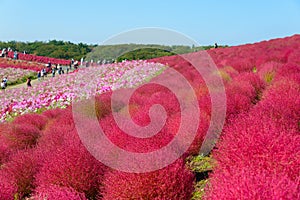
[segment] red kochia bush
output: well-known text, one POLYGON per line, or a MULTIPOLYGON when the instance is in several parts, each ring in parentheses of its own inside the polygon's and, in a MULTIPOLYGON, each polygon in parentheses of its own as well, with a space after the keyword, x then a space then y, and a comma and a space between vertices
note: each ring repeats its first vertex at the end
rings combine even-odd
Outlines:
POLYGON ((249 72, 245 72, 240 74, 234 79, 236 82, 244 81, 247 81, 249 83, 255 88, 256 93, 258 93, 262 92, 262 91, 266 86, 266 84, 262 81, 257 73, 249 72))
MULTIPOLYGON (((155 136, 148 138, 140 138, 129 135, 129 133, 122 130, 120 128, 116 123, 112 115, 111 115, 100 121, 101 127, 102 127, 105 134, 109 139, 111 141, 116 145, 128 151, 143 153, 148 152, 154 151, 161 148, 161 147, 166 145, 173 139, 174 133, 171 133, 167 131, 167 127, 165 125, 159 132, 155 132, 155 136)), ((122 126, 126 126, 126 120, 122 120, 121 123, 125 125, 122 126)), ((138 118, 140 123, 141 122, 145 122, 143 118, 138 118)), ((130 128, 127 126, 130 132, 134 131, 130 126, 130 128)))
POLYGON ((55 185, 65 187, 70 187, 74 188, 77 192, 84 193, 87 198, 93 198, 97 195, 99 186, 104 169, 103 165, 90 155, 87 151, 81 144, 76 141, 73 141, 71 137, 68 142, 65 143, 65 145, 59 147, 45 158, 39 171, 36 175, 36 186, 49 185, 55 185))
POLYGON ((210 178, 210 185, 206 194, 206 199, 299 199, 300 195, 299 189, 300 165, 300 144, 299 125, 300 89, 297 83, 284 78, 276 81, 263 92, 262 100, 246 114, 241 114, 235 119, 231 119, 225 128, 223 135, 213 154, 218 164, 210 178))
MULTIPOLYGON (((35 186, 39 188, 46 186, 53 185, 52 189, 40 191, 40 192, 45 192, 40 195, 46 194, 60 187, 73 188, 77 193, 73 194, 77 197, 79 193, 85 194, 87 198, 93 199, 98 193, 97 189, 101 181, 104 171, 104 166, 92 157, 82 144, 75 128, 73 120, 71 109, 66 109, 62 112, 58 109, 58 113, 54 112, 47 112, 46 115, 52 119, 46 130, 42 132, 37 148, 39 157, 42 160, 40 169, 36 176, 35 186)), ((54 194, 53 198, 57 196, 58 199, 60 194, 67 194, 69 193, 63 191, 54 194)), ((39 194, 39 189, 37 189, 35 194, 39 194)), ((71 190, 69 194, 74 193, 71 190)))
POLYGON ((214 173, 213 177, 210 181, 210 183, 204 199, 211 200, 213 199, 220 200, 236 199, 243 200, 256 199, 267 200, 274 199, 295 200, 300 198, 299 181, 293 181, 283 173, 276 174, 272 174, 265 170, 259 170, 251 168, 233 168, 229 171, 218 171, 214 173))
POLYGON ((210 177, 210 186, 207 193, 207 199, 283 199, 299 199, 299 191, 300 163, 300 137, 295 130, 291 131, 279 130, 285 127, 275 122, 271 122, 265 121, 271 119, 263 119, 258 114, 255 119, 249 118, 242 119, 250 122, 241 122, 242 115, 235 123, 231 123, 232 128, 229 128, 225 131, 223 139, 218 145, 218 150, 213 153, 218 162, 218 166, 214 169, 214 173, 210 177))
POLYGON ((6 131, 2 132, 2 135, 4 139, 8 145, 11 149, 20 149, 31 148, 35 146, 39 137, 40 137, 41 132, 36 126, 29 124, 7 124, 6 131))
POLYGON ((9 150, 7 146, 1 141, 1 140, 0 138, 0 165, 1 165, 6 162, 9 156, 9 150))
POLYGON ((18 198, 23 198, 29 195, 33 189, 33 184, 34 176, 37 171, 38 167, 38 160, 37 158, 34 150, 30 149, 31 150, 25 150, 19 151, 13 155, 11 157, 9 161, 5 164, 1 170, 3 174, 9 177, 9 183, 12 183, 15 188, 16 186, 16 190, 15 194, 17 191, 18 198))
POLYGON ((41 186, 36 189, 35 194, 32 198, 32 199, 37 200, 46 200, 44 199, 51 200, 87 200, 87 199, 83 193, 80 193, 73 189, 74 188, 65 187, 61 187, 54 185, 48 186, 50 185, 46 186, 41 186))
POLYGON ((210 118, 206 113, 202 112, 200 115, 199 120, 199 124, 198 129, 196 133, 195 137, 187 152, 186 151, 186 155, 198 155, 200 151, 200 149, 206 135, 209 134, 208 131, 210 123, 210 118))
POLYGON ((4 127, 8 125, 4 124, 1 124, 0 127, 0 166, 8 160, 9 156, 10 155, 12 151, 9 147, 9 144, 8 146, 6 139, 2 136, 3 132, 5 132, 6 127, 4 127))
MULTIPOLYGON (((70 63, 70 61, 68 60, 53 58, 42 56, 38 56, 31 54, 27 54, 19 53, 18 55, 18 59, 21 60, 32 61, 42 63, 46 63, 51 62, 52 64, 69 65, 70 63)), ((9 51, 11 52, 8 52, 8 57, 13 58, 14 51, 13 53, 13 51, 9 51)))
POLYGON ((274 82, 273 86, 264 92, 263 97, 258 109, 263 113, 273 119, 282 119, 286 122, 281 125, 289 125, 296 126, 299 121, 300 111, 300 84, 295 82, 296 81, 291 80, 287 77, 288 78, 283 78, 279 81, 274 82))
POLYGON ((0 63, 0 69, 2 68, 6 69, 4 68, 11 68, 31 70, 38 72, 39 71, 42 69, 43 69, 43 68, 39 66, 35 66, 27 65, 26 63, 10 64, 4 63, 0 63))
POLYGON ((280 63, 275 62, 271 61, 273 62, 268 62, 263 64, 259 67, 258 74, 259 76, 265 83, 270 84, 272 81, 275 75, 277 70, 282 67, 282 64, 280 63))
POLYGON ((61 110, 55 110, 53 111, 58 111, 58 113, 54 112, 53 113, 47 112, 47 114, 50 118, 51 120, 49 124, 45 130, 41 133, 41 136, 38 141, 38 149, 39 149, 44 152, 50 152, 54 151, 58 148, 67 144, 68 142, 73 141, 77 143, 78 144, 80 144, 80 139, 75 129, 75 126, 73 120, 72 113, 70 109, 66 109, 62 112, 61 110))
POLYGON ((249 110, 255 101, 257 94, 254 87, 247 81, 235 80, 234 80, 228 84, 226 88, 227 104, 227 117, 230 117, 229 118, 238 114, 249 110))
MULTIPOLYGON (((104 186, 102 195, 104 200, 109 200, 116 199, 120 200, 135 199, 151 199, 155 200, 178 199, 190 199, 192 194, 194 177, 192 173, 187 169, 182 159, 179 159, 174 163, 165 168, 152 172, 139 174, 133 173, 127 173, 123 172, 115 171, 110 172, 105 175, 104 186)), ((100 196, 99 199, 103 199, 100 196)))
POLYGON ((48 110, 42 113, 43 116, 45 116, 50 119, 54 119, 61 115, 64 111, 63 109, 57 108, 58 109, 54 109, 48 110))
POLYGON ((222 140, 218 145, 218 149, 213 154, 220 164, 221 169, 222 168, 237 166, 243 168, 254 167, 259 171, 260 169, 269 170, 269 172, 274 174, 282 172, 288 175, 293 179, 300 175, 300 145, 299 147, 300 137, 297 133, 297 128, 286 130, 285 120, 276 120, 276 121, 262 115, 258 112, 250 116, 240 115, 239 119, 231 121, 229 126, 225 128, 222 140))
MULTIPOLYGON (((292 80, 300 84, 300 68, 298 64, 294 63, 288 63, 284 65, 279 69, 278 70, 275 76, 274 81, 279 81, 283 78, 287 78, 287 76, 289 80, 292 80)), ((299 62, 300 64, 300 60, 299 58, 299 62)))
POLYGON ((0 199, 3 200, 13 200, 15 195, 16 194, 18 189, 16 185, 15 185, 13 180, 10 176, 10 175, 4 172, 2 171, 4 170, 0 170, 0 199))
POLYGON ((25 124, 30 124, 34 126, 40 130, 42 130, 45 126, 48 121, 48 118, 46 116, 37 114, 25 114, 27 115, 22 115, 18 117, 14 120, 13 124, 17 124, 21 125, 22 124, 27 125, 25 124))

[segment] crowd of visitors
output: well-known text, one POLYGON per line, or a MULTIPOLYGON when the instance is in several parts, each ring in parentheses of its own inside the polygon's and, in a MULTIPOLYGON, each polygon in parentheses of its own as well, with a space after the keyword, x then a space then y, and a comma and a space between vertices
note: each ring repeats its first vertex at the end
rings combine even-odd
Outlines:
MULTIPOLYGON (((63 66, 59 64, 53 64, 49 61, 45 66, 44 68, 37 72, 37 79, 40 81, 45 79, 45 76, 46 78, 48 74, 53 77, 57 76, 56 75, 56 74, 61 75, 66 73, 67 75, 72 69, 76 69, 80 66, 79 65, 78 61, 74 61, 74 60, 69 63, 71 64, 67 66, 63 66)), ((6 75, 1 81, 1 89, 4 90, 8 87, 7 86, 8 79, 6 75)), ((32 87, 31 80, 31 78, 28 78, 26 83, 27 87, 32 87)), ((15 54, 15 59, 18 59, 18 54, 15 54)), ((4 50, 4 54, 6 54, 4 50)))
MULTIPOLYGON (((90 62, 86 61, 85 63, 83 58, 81 58, 80 62, 72 58, 69 65, 67 66, 62 66, 59 64, 53 64, 49 61, 45 66, 44 68, 37 72, 37 79, 40 81, 44 79, 48 74, 53 77, 55 77, 58 73, 58 75, 67 74, 72 70, 74 70, 78 69, 79 65, 87 67, 97 65, 95 64, 92 59, 90 62)), ((3 58, 12 59, 8 57, 9 52, 13 52, 13 59, 18 60, 19 58, 19 53, 8 47, 9 48, 4 48, 1 50, 0 48, 0 57, 5 57, 3 58)), ((1 82, 1 89, 6 89, 7 87, 7 77, 4 77, 1 82)), ((26 84, 28 87, 32 87, 31 80, 32 79, 28 78, 26 84)), ((97 62, 98 66, 100 64, 108 63, 110 63, 105 60, 101 61, 103 62, 99 61, 97 62)), ((24 53, 25 55, 25 50, 24 53)))
MULTIPOLYGON (((13 48, 12 50, 9 46, 6 50, 6 48, 3 48, 0 52, 0 57, 8 58, 6 57, 8 57, 8 53, 13 51, 13 48)), ((19 53, 16 51, 14 51, 13 55, 13 59, 17 60, 18 58, 19 60, 19 53)), ((23 53, 24 54, 26 54, 25 50, 23 53)))
POLYGON ((8 52, 13 50, 11 48, 5 49, 7 48, 3 48, 0 54, 0 57, 7 57, 8 56, 8 52))

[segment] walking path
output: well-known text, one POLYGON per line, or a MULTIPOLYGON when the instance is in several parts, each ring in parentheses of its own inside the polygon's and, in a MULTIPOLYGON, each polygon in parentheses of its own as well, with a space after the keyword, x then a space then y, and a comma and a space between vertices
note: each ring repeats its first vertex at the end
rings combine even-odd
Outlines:
MULTIPOLYGON (((41 78, 40 82, 38 79, 32 79, 31 81, 31 85, 33 86, 38 84, 44 81, 45 80, 50 79, 48 78, 52 78, 52 74, 50 77, 49 74, 46 78, 45 76, 43 81, 41 78)), ((9 86, 5 89, 7 90, 8 89, 13 89, 27 87, 27 83, 25 82, 26 83, 16 84, 18 85, 9 86)))
MULTIPOLYGON (((47 77, 43 77, 45 78, 40 80, 36 79, 31 80, 31 83, 32 87, 33 87, 38 84, 39 84, 48 79, 52 78, 52 74, 50 72, 49 74, 48 72, 47 77)), ((26 82, 24 83, 19 84, 10 86, 9 85, 6 89, 6 90, 19 88, 23 88, 25 87, 26 89, 27 85, 26 82)), ((67 70, 67 66, 63 66, 63 70, 65 71, 65 74, 67 70)), ((69 72, 69 73, 75 70, 73 69, 75 68, 72 68, 69 72)), ((60 75, 56 72, 55 76, 59 76, 60 75)), ((79 66, 79 68, 83 68, 81 67, 79 66)))

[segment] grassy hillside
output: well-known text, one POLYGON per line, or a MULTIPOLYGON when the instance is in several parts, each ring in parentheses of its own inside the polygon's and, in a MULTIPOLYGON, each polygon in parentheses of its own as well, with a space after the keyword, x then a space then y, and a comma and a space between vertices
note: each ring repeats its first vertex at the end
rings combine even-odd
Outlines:
POLYGON ((120 44, 118 45, 101 45, 94 48, 92 52, 88 53, 85 60, 92 61, 90 60, 96 61, 100 60, 101 61, 105 60, 107 61, 116 60, 120 61, 121 60, 145 59, 149 59, 157 57, 166 56, 177 54, 181 54, 185 53, 194 52, 203 49, 209 49, 214 46, 193 47, 189 46, 178 45, 170 46, 147 44, 120 44))

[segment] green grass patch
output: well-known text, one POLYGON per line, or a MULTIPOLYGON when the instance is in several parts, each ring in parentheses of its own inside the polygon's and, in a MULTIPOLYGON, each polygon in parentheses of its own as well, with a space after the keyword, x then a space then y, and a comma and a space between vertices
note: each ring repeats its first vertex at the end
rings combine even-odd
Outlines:
POLYGON ((213 166, 214 166, 216 162, 212 157, 208 156, 203 156, 199 155, 197 156, 192 156, 187 158, 187 164, 190 169, 195 173, 196 179, 195 186, 194 184, 195 189, 192 197, 191 200, 202 200, 205 193, 205 188, 206 186, 209 182, 208 173, 212 172, 213 166))

